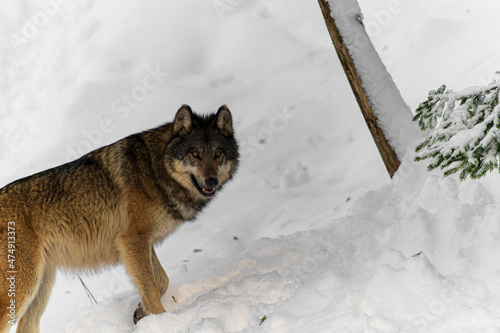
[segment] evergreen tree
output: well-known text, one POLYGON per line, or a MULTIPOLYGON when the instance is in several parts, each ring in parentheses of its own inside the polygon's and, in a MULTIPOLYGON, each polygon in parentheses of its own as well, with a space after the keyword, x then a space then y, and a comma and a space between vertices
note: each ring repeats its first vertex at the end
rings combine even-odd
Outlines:
POLYGON ((413 120, 418 122, 420 129, 424 131, 431 130, 423 142, 416 147, 417 154, 416 161, 427 159, 431 160, 427 169, 431 170, 440 167, 446 176, 460 171, 460 179, 463 180, 469 176, 474 179, 482 177, 487 172, 500 167, 500 110, 499 101, 500 81, 496 81, 485 87, 472 87, 459 92, 447 90, 445 84, 436 90, 430 91, 427 101, 421 103, 417 110, 413 120))

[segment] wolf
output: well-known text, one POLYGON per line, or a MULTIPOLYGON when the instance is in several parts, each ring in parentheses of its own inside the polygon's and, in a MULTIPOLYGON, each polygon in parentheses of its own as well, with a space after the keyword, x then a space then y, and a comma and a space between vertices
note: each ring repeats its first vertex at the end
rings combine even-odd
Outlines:
POLYGON ((176 113, 174 121, 150 130, 129 136, 117 142, 93 151, 74 161, 16 181, 0 189, 0 333, 7 333, 14 322, 18 322, 17 333, 39 332, 39 322, 47 304, 57 269, 76 271, 97 272, 106 266, 123 264, 141 296, 141 301, 132 317, 135 323, 146 315, 166 312, 161 300, 169 285, 169 279, 161 265, 153 246, 164 239, 186 221, 192 221, 234 175, 238 167, 238 146, 234 133, 231 111, 223 104, 216 113, 204 116, 194 113, 188 105, 183 105, 176 113))

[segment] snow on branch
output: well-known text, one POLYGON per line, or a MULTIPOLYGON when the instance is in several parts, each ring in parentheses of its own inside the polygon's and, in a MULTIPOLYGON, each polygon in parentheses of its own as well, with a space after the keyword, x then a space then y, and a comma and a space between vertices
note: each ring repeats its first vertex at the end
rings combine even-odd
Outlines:
POLYGON ((485 87, 473 87, 457 92, 446 90, 445 84, 436 90, 430 91, 427 101, 421 103, 417 110, 413 120, 417 122, 422 131, 431 130, 427 137, 416 149, 417 154, 416 161, 429 159, 428 171, 440 167, 446 176, 460 171, 460 179, 464 180, 469 176, 474 179, 482 177, 488 172, 500 167, 500 108, 499 103, 500 81, 496 81, 485 87))

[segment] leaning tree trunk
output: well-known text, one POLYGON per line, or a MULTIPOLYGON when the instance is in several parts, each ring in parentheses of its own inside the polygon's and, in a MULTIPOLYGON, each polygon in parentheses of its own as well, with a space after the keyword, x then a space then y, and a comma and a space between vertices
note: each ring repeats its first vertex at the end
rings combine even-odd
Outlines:
MULTIPOLYGON (((345 35, 349 33, 354 34, 353 36, 342 36, 336 21, 332 15, 328 0, 318 0, 330 35, 341 63, 362 113, 389 174, 391 178, 397 170, 400 164, 398 157, 402 158, 409 138, 404 138, 405 135, 410 136, 414 133, 397 133, 401 129, 387 129, 387 132, 395 133, 391 140, 403 143, 397 154, 386 137, 374 109, 396 109, 398 114, 402 110, 409 113, 403 114, 411 124, 411 113, 409 108, 404 102, 398 90, 384 66, 370 41, 361 21, 361 15, 356 0, 329 0, 333 9, 334 3, 339 12, 335 16, 342 19, 345 35), (369 61, 364 63, 364 76, 360 77, 356 60, 362 59, 371 56, 369 61), (388 99, 394 99, 395 107, 385 102, 375 95, 391 95, 388 99), (346 37, 350 38, 349 48, 343 41, 346 37), (370 85, 371 97, 367 93, 366 85, 370 85), (357 56, 355 60, 351 55, 354 51, 357 56), (376 71, 370 72, 373 67, 378 67, 376 71), (383 101, 378 105, 373 105, 379 100, 383 101), (380 78, 370 77, 379 75, 383 73, 380 78), (383 88, 377 87, 377 85, 383 86, 383 88)), ((387 115, 387 112, 392 113, 392 110, 384 110, 386 118, 397 117, 396 113, 387 115)), ((389 126, 396 127, 392 123, 393 119, 388 119, 389 126)), ((406 123, 406 118, 402 121, 406 123)))

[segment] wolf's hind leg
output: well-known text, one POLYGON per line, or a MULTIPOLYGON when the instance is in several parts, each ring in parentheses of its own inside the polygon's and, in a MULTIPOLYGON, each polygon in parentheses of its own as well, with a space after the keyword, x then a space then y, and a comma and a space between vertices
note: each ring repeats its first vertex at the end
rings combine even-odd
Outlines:
MULTIPOLYGON (((43 253, 43 249, 37 246, 38 240, 36 236, 28 231, 20 229, 17 235, 15 253, 15 261, 8 267, 2 265, 0 273, 0 333, 8 332, 10 325, 5 319, 17 321, 19 325, 17 329, 18 333, 24 332, 35 333, 39 331, 39 322, 44 306, 37 308, 40 303, 36 300, 44 280, 45 268, 46 263, 43 253), (13 309, 8 311, 9 317, 6 311, 9 305, 15 305, 13 309), (38 308, 36 312, 28 311, 31 306, 33 303, 33 309, 38 308)), ((4 247, 0 252, 3 257, 8 257, 4 247)))
POLYGON ((52 288, 55 280, 56 272, 55 267, 45 267, 42 278, 35 296, 29 305, 26 311, 19 322, 19 324, 16 333, 27 332, 39 332, 39 325, 41 317, 47 305, 52 288))

